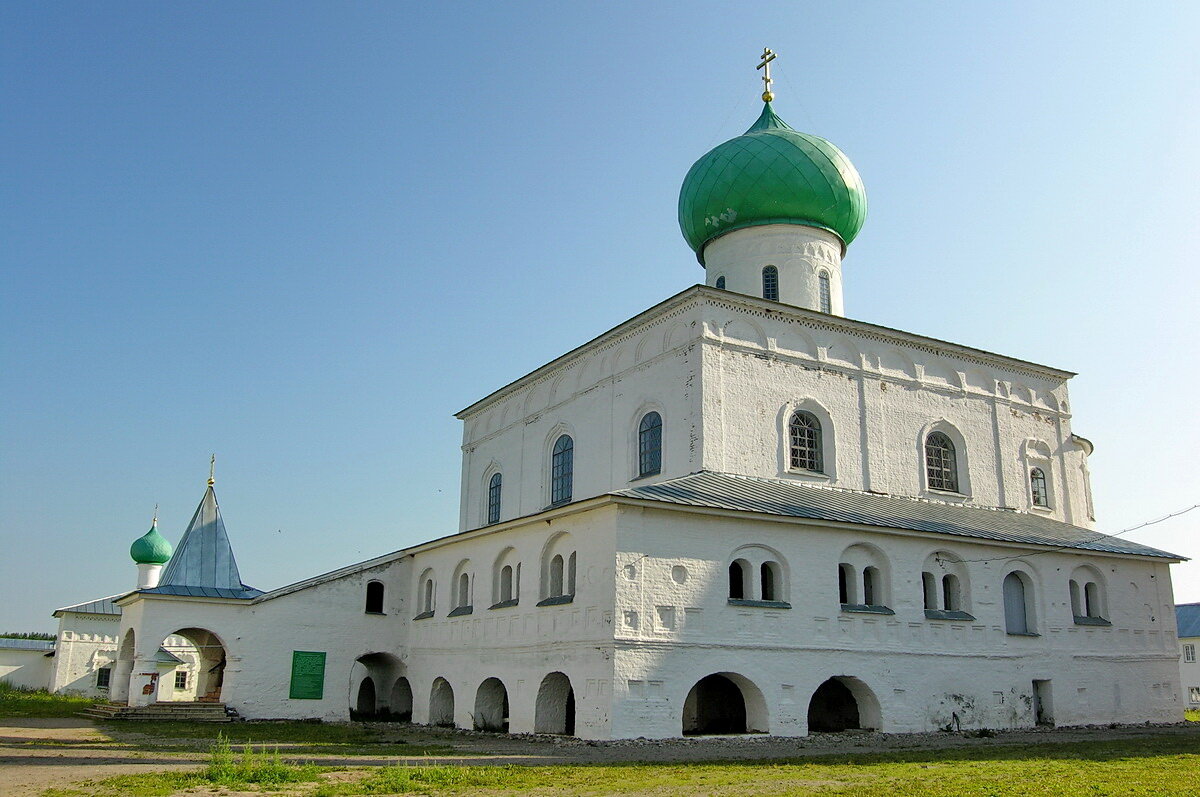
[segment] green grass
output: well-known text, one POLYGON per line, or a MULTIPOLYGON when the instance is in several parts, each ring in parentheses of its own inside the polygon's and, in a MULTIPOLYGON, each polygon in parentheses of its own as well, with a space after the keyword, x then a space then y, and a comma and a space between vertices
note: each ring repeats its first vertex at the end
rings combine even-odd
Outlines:
POLYGON ((16 687, 0 680, 0 718, 20 718, 39 717, 43 718, 70 717, 90 706, 96 701, 92 699, 60 694, 52 694, 43 690, 32 690, 16 687))
POLYGON ((156 797, 174 794, 181 790, 202 787, 245 790, 249 789, 279 791, 290 786, 314 781, 328 769, 306 764, 289 764, 282 761, 280 753, 263 747, 258 750, 248 748, 240 754, 235 753, 227 740, 220 734, 210 750, 210 762, 201 771, 153 773, 122 776, 83 784, 78 788, 51 789, 44 792, 45 797, 75 797, 79 795, 120 795, 124 797, 156 797))
POLYGON ((340 797, 344 795, 505 793, 570 794, 707 794, 714 795, 781 794, 846 795, 885 794, 900 797, 962 797, 1069 795, 1157 795, 1186 793, 1200 768, 1200 743, 1194 734, 1174 734, 1123 740, 1012 746, 990 745, 948 750, 907 751, 883 754, 821 756, 770 762, 716 762, 659 765, 649 764, 541 766, 397 766, 354 770, 331 781, 319 767, 282 764, 276 754, 252 754, 251 763, 243 766, 231 751, 214 749, 211 764, 199 772, 150 774, 109 779, 76 789, 47 792, 48 797, 116 797, 155 797, 201 786, 257 790, 280 790, 309 797, 340 797))

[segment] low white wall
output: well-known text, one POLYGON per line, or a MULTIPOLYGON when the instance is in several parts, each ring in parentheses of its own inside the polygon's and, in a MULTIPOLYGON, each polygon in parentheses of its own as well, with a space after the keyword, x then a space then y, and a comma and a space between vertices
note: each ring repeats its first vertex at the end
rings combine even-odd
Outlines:
POLYGON ((54 659, 48 656, 45 650, 0 649, 0 680, 18 687, 33 689, 47 689, 54 659))

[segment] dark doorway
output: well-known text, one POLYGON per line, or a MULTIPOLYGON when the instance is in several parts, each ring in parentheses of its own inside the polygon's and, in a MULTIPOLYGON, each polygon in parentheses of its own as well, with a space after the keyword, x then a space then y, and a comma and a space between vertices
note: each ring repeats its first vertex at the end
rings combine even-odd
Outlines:
POLYGON ((838 679, 834 678, 826 681, 818 688, 811 698, 808 714, 809 732, 836 732, 861 728, 858 702, 849 688, 838 679))
POLYGON ((1036 725, 1054 727, 1054 722, 1051 695, 1051 680, 1033 680, 1033 705, 1036 725))
POLYGON ((574 692, 569 679, 560 671, 548 675, 543 679, 537 695, 535 707, 535 733, 544 733, 568 735, 575 735, 575 721, 576 705, 574 692))
POLYGON ((372 678, 368 676, 360 683, 357 695, 355 715, 357 719, 365 719, 373 717, 376 712, 376 691, 374 682, 372 678))
POLYGON ((732 680, 722 675, 714 674, 701 679, 689 692, 684 705, 683 734, 688 735, 727 734, 742 734, 747 732, 747 721, 745 701, 740 689, 732 680))

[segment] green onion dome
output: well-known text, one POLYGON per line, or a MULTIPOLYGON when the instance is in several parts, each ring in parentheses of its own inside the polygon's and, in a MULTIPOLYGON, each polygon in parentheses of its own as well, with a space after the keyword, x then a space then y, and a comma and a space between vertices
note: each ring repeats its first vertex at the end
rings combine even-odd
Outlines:
POLYGON ((766 224, 795 224, 823 229, 838 235, 845 247, 858 235, 866 216, 866 194, 861 178, 847 157, 831 143, 819 137, 795 131, 775 114, 769 101, 758 119, 744 134, 717 146, 698 160, 689 171, 682 186, 679 201, 679 222, 685 239, 703 265, 703 248, 709 241, 734 230, 766 224))
POLYGON ((134 541, 130 549, 130 554, 135 563, 142 564, 164 564, 169 560, 173 552, 172 544, 157 531, 157 523, 155 519, 151 528, 146 534, 134 541))

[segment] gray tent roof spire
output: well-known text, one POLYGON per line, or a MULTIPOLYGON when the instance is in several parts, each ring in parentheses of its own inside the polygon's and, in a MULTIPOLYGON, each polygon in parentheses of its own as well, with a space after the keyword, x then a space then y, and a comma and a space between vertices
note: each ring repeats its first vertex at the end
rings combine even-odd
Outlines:
POLYGON ((148 593, 183 595, 201 597, 252 598, 263 593, 243 584, 216 500, 211 476, 204 495, 187 529, 165 569, 157 587, 142 591, 148 593))

